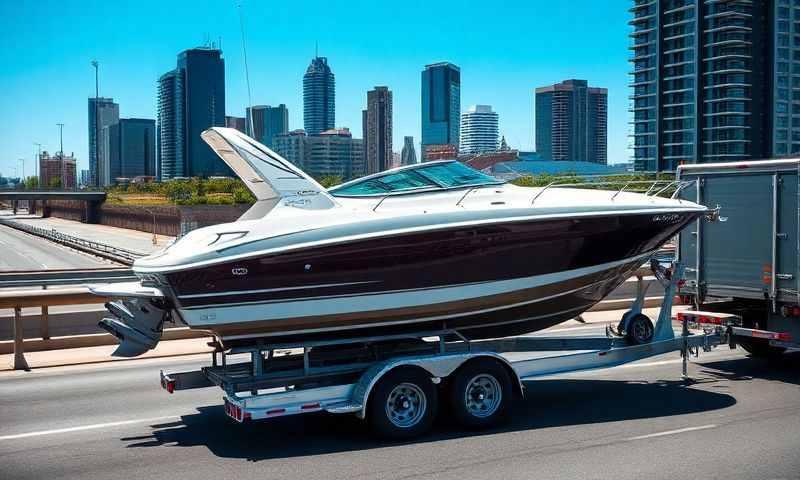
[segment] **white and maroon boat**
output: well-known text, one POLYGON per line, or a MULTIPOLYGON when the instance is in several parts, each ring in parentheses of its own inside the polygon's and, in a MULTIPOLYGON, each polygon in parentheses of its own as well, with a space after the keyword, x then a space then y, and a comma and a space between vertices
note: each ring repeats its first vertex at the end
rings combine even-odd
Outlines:
POLYGON ((114 316, 100 323, 122 341, 114 355, 136 356, 157 345, 166 320, 213 333, 224 348, 243 344, 292 342, 345 336, 356 337, 442 329, 455 330, 468 339, 502 337, 543 329, 577 316, 605 297, 682 228, 706 212, 706 207, 686 201, 628 192, 573 188, 523 188, 497 180, 456 161, 436 161, 399 168, 360 178, 328 190, 275 152, 233 129, 211 128, 201 136, 240 177, 258 200, 238 221, 194 230, 162 251, 137 260, 132 267, 140 282, 92 287, 97 294, 123 298, 106 305, 114 316))

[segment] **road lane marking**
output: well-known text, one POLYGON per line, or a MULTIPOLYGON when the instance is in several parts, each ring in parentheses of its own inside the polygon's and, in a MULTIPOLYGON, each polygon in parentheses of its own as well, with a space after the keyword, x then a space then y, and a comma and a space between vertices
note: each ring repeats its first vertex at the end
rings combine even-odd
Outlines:
POLYGON ((633 441, 653 438, 683 433, 694 431, 716 428, 718 426, 715 424, 702 425, 704 426, 690 427, 667 431, 633 437, 628 438, 624 439, 628 441, 633 441))
POLYGON ((32 432, 2 436, 0 436, 0 441, 7 440, 11 440, 56 434, 67 433, 106 428, 158 421, 179 419, 181 417, 176 415, 167 416, 130 420, 79 426, 57 429, 32 432))

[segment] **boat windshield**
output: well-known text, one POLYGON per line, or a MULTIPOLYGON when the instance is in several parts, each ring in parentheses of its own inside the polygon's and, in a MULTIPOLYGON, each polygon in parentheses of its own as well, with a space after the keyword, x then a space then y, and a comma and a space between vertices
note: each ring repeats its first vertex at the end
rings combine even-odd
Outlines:
POLYGON ((334 196, 377 196, 395 193, 403 193, 415 191, 450 189, 456 188, 489 185, 498 185, 505 182, 478 171, 458 161, 423 164, 398 170, 393 170, 352 181, 330 189, 329 193, 334 196))

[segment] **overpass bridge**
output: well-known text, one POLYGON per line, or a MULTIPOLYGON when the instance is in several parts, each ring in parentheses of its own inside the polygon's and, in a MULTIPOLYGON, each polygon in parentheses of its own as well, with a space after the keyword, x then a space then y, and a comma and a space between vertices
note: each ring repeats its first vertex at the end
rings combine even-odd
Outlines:
POLYGON ((27 201, 29 206, 28 211, 35 214, 40 207, 42 217, 50 217, 50 208, 47 201, 58 200, 76 200, 84 202, 83 219, 84 223, 97 223, 98 219, 98 207, 106 200, 106 193, 101 191, 79 191, 33 190, 0 190, 0 201, 10 202, 14 214, 16 214, 19 206, 19 201, 27 201))

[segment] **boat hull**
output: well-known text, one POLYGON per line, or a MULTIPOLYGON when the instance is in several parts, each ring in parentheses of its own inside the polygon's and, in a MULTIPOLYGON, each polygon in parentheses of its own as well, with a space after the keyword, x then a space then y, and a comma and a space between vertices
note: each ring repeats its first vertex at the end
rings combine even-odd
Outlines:
POLYGON ((310 247, 165 274, 176 312, 189 327, 212 331, 226 347, 263 338, 272 343, 327 339, 337 336, 369 336, 425 330, 453 329, 470 339, 510 336, 540 330, 573 318, 594 305, 630 276, 660 246, 703 212, 695 211, 664 215, 649 213, 572 218, 539 219, 423 231, 310 247))

